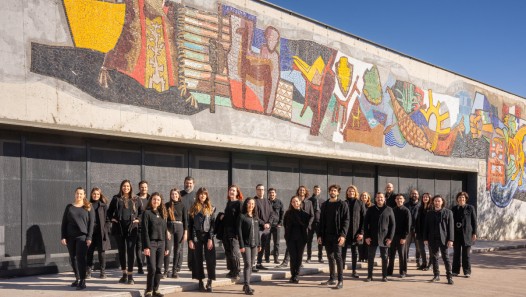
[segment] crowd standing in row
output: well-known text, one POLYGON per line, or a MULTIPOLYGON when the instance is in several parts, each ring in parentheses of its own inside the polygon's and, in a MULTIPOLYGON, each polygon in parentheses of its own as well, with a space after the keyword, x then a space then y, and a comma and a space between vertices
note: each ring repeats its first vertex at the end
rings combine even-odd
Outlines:
POLYGON ((438 258, 442 255, 448 283, 453 284, 453 276, 459 276, 461 266, 465 277, 471 276, 470 250, 476 239, 477 221, 474 207, 467 204, 468 194, 462 191, 455 196, 457 204, 450 210, 446 208, 446 201, 442 196, 423 193, 421 201, 417 189, 412 189, 407 203, 403 194, 395 194, 393 185, 388 182, 385 193, 376 192, 373 203, 368 192, 359 193, 358 188, 352 184, 345 190, 345 199, 340 198, 340 185, 331 185, 328 189, 328 199, 321 199, 321 188, 314 185, 312 197, 306 186, 300 186, 285 206, 277 196, 277 189, 268 188, 266 199, 264 185, 257 184, 255 197, 244 198, 239 186, 231 185, 227 191, 227 202, 224 211, 217 213, 207 189, 203 187, 194 192, 194 179, 186 176, 183 190, 171 189, 166 204, 159 192, 148 194, 148 182, 140 181, 138 194, 134 196, 130 180, 121 181, 118 194, 109 202, 100 188, 92 188, 89 201, 83 188, 76 188, 74 202, 67 205, 63 215, 61 243, 67 246, 75 278, 72 286, 80 290, 86 288, 86 280, 92 276, 94 253, 97 249, 100 267, 100 278, 106 278, 106 262, 105 251, 110 249, 110 233, 116 240, 122 274, 119 283, 134 284, 133 271, 137 261, 138 273, 143 274, 144 255, 148 271, 145 296, 163 296, 159 290, 160 279, 168 277, 177 278, 182 265, 184 242, 188 244, 188 267, 198 282, 200 291, 212 292, 216 273, 216 254, 214 238, 223 242, 229 279, 239 281, 243 262, 243 293, 253 295, 255 291, 250 285, 251 273, 268 269, 263 263, 270 263, 270 254, 278 268, 290 267, 290 283, 299 283, 304 251, 307 246, 307 264, 312 262, 312 241, 316 233, 318 248, 318 262, 323 263, 322 249, 326 251, 329 268, 329 279, 321 284, 339 289, 343 288, 343 272, 346 261, 347 251, 351 251, 351 277, 358 279, 357 261, 368 262, 366 282, 373 281, 374 257, 380 249, 382 282, 393 276, 395 256, 399 257, 399 278, 407 278, 407 262, 410 244, 415 244, 417 269, 427 271, 433 264, 433 283, 440 280, 438 258), (279 262, 279 240, 283 228, 286 250, 283 262, 279 262), (450 265, 448 250, 454 248, 453 264, 450 265), (174 254, 170 273, 170 253, 174 254), (207 283, 204 285, 205 273, 205 261, 207 283), (275 242, 271 251, 271 241, 275 242))

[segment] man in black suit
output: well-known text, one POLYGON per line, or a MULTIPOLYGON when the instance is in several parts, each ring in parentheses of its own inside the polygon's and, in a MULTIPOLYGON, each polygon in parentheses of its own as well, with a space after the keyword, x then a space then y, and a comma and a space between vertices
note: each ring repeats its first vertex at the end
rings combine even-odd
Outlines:
POLYGON ((438 260, 439 255, 442 254, 442 258, 446 269, 446 276, 449 284, 453 284, 451 268, 448 252, 448 248, 453 247, 454 233, 454 223, 453 214, 451 210, 445 208, 445 201, 443 197, 437 194, 433 199, 432 202, 434 209, 427 214, 425 223, 423 236, 425 245, 429 245, 433 268, 434 277, 430 282, 436 282, 440 281, 440 274, 438 260))
POLYGON ((469 278, 471 274, 471 268, 470 257, 471 247, 476 240, 477 236, 477 218, 475 208, 471 205, 466 204, 470 196, 465 192, 459 192, 456 197, 457 205, 452 208, 455 226, 454 237, 454 252, 452 270, 452 275, 457 277, 460 272, 461 262, 462 258, 462 266, 464 275, 469 278))
MULTIPOLYGON (((194 178, 190 176, 186 176, 184 182, 184 189, 180 192, 181 200, 188 212, 191 208, 195 200, 195 192, 194 194, 195 185, 194 178)), ((189 249, 187 244, 188 255, 187 253, 187 261, 189 270, 191 271, 193 266, 193 257, 194 253, 189 249)), ((180 269, 180 267, 177 268, 180 269)), ((176 271, 179 272, 179 270, 176 271)))
POLYGON ((380 254, 382 262, 382 281, 387 282, 387 253, 394 236, 395 227, 395 221, 394 214, 391 208, 386 205, 384 193, 378 192, 375 197, 375 205, 368 208, 365 216, 364 231, 365 241, 368 246, 368 275, 366 281, 369 282, 373 280, 373 275, 374 259, 378 246, 380 249, 380 254))
POLYGON ((399 266, 400 278, 405 278, 407 273, 407 260, 406 247, 407 239, 409 235, 411 226, 411 214, 408 208, 404 206, 405 199, 402 194, 398 194, 395 199, 397 206, 393 209, 395 220, 395 232, 394 236, 393 241, 390 248, 389 248, 388 275, 392 275, 394 268, 394 262, 396 254, 398 252, 399 262, 399 266))

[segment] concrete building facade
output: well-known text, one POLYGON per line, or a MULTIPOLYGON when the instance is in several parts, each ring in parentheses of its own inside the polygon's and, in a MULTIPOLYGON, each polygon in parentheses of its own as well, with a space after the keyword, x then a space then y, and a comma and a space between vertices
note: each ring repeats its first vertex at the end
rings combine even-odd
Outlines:
POLYGON ((386 182, 394 183, 397 192, 407 193, 413 188, 445 196, 451 205, 458 191, 467 191, 478 210, 479 237, 494 239, 524 238, 526 195, 523 140, 526 133, 523 117, 525 99, 407 56, 263 2, 234 0, 216 1, 87 0, 21 1, 8 0, 3 6, 0 33, 0 206, 0 262, 2 275, 36 273, 65 267, 67 250, 59 245, 61 215, 77 186, 99 186, 109 196, 117 192, 121 179, 150 181, 150 189, 167 194, 170 188, 181 185, 185 175, 195 176, 197 185, 208 187, 218 208, 224 207, 227 184, 236 183, 250 196, 258 182, 276 188, 285 204, 300 184, 325 186, 334 183, 358 185, 359 191, 382 192, 386 182))

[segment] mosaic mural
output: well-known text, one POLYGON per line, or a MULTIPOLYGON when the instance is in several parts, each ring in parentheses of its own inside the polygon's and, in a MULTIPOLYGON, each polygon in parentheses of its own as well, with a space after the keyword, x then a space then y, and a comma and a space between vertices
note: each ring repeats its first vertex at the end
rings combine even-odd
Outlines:
POLYGON ((100 100, 151 108, 186 115, 202 112, 215 112, 216 106, 224 106, 244 112, 262 114, 305 127, 305 133, 335 142, 359 143, 382 148, 411 146, 437 156, 487 160, 487 189, 497 207, 505 207, 514 199, 526 200, 523 141, 526 134, 526 126, 521 118, 521 106, 505 104, 488 94, 465 90, 456 91, 451 94, 434 92, 408 81, 399 81, 392 72, 380 76, 379 65, 364 62, 342 51, 308 40, 297 40, 282 36, 279 27, 257 27, 257 16, 218 2, 216 11, 202 11, 170 1, 143 0, 104 1, 94 0, 62 0, 75 47, 32 44, 31 71, 63 80, 100 100))

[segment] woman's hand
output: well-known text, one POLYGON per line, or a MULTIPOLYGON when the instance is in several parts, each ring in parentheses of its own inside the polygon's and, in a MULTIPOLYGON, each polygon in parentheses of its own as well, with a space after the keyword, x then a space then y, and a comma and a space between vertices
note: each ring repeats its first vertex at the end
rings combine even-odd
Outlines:
POLYGON ((183 241, 186 241, 187 239, 187 232, 185 229, 183 237, 183 241))
POLYGON ((91 245, 92 241, 90 240, 86 240, 86 243, 88 247, 91 245))
POLYGON ((169 255, 170 251, 168 248, 166 251, 165 249, 164 255, 167 256, 169 255))
POLYGON ((188 245, 189 249, 190 249, 194 250, 195 248, 194 243, 191 239, 188 243, 188 245))
POLYGON ((213 246, 213 241, 212 239, 208 239, 207 246, 208 250, 212 250, 213 246))
POLYGON ((132 221, 134 222, 132 223, 137 223, 138 225, 139 221, 140 220, 136 219, 132 221))
POLYGON ((61 240, 61 244, 65 246, 67 245, 67 242, 65 238, 64 238, 62 239, 61 240))
POLYGON ((260 245, 258 248, 258 252, 261 252, 262 248, 260 245))
POLYGON ((241 253, 245 253, 245 248, 240 248, 240 251, 241 253))
POLYGON ((150 249, 149 248, 145 248, 143 251, 144 255, 146 256, 150 256, 150 249))

